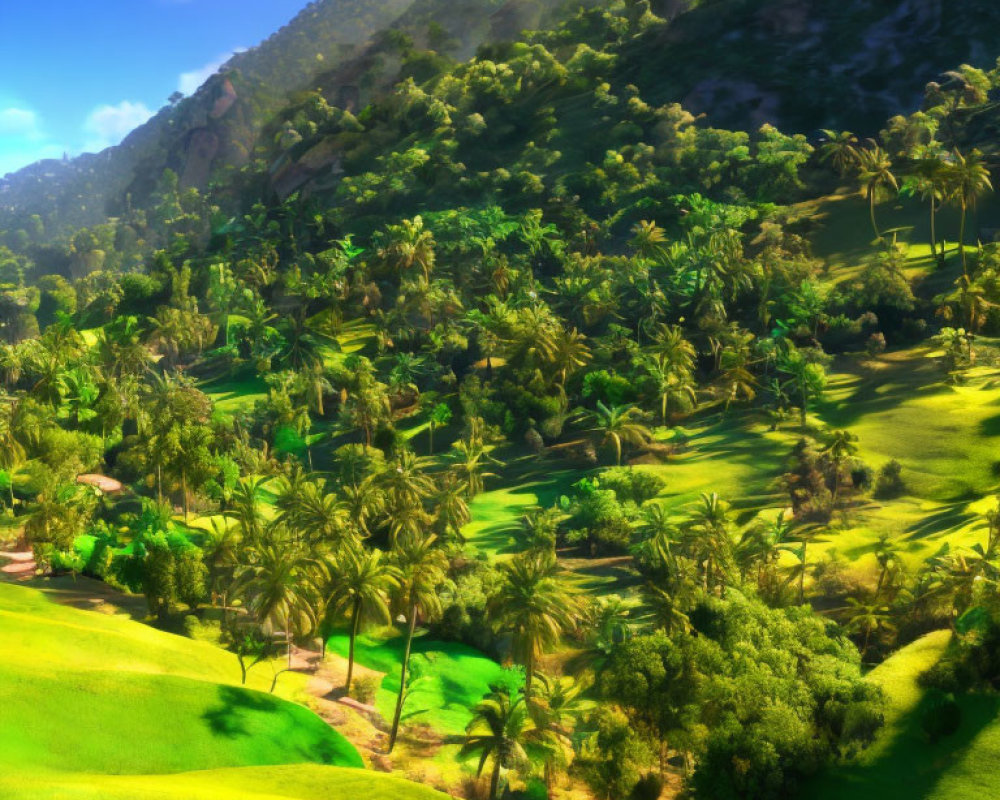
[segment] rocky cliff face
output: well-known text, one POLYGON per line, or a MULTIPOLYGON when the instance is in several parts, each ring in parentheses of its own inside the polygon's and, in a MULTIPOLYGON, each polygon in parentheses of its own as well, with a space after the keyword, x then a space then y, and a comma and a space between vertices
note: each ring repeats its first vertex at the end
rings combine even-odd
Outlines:
POLYGON ((682 101, 693 113, 704 113, 717 125, 752 129, 767 121, 804 133, 819 127, 843 127, 873 135, 887 115, 919 106, 925 84, 961 63, 991 68, 1000 52, 1000 5, 982 0, 945 4, 943 0, 896 0, 890 3, 865 0, 733 0, 661 0, 653 5, 661 14, 677 17, 658 43, 663 55, 652 54, 663 83, 659 95, 682 101))
MULTIPOLYGON (((331 104, 355 111, 395 76, 390 64, 373 71, 372 48, 389 29, 401 30, 425 47, 429 24, 437 25, 450 55, 467 59, 482 42, 515 37, 521 30, 541 24, 565 0, 317 0, 309 4, 296 18, 254 49, 236 55, 192 96, 164 109, 115 148, 67 161, 46 161, 0 179, 0 229, 15 229, 32 213, 59 224, 47 226, 51 233, 96 224, 121 212, 127 202, 140 207, 148 200, 165 168, 174 169, 184 186, 203 188, 218 168, 243 166, 251 157, 262 129, 287 102, 289 94, 305 88, 319 88, 331 104)), ((300 164, 284 165, 274 185, 279 194, 292 191, 301 181, 330 168, 335 156, 312 152, 300 164)))

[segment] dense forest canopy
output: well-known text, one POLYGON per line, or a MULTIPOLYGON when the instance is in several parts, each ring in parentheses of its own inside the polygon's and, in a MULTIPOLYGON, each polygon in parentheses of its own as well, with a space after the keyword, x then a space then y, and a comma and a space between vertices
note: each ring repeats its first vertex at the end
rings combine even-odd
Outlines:
MULTIPOLYGON (((121 602, 142 599, 144 621, 229 651, 230 685, 274 691, 308 668, 329 683, 318 702, 351 745, 323 729, 301 761, 355 767, 353 744, 376 767, 467 797, 756 798, 874 795, 900 780, 911 797, 957 796, 974 733, 989 730, 998 673, 1000 534, 995 453, 1000 284, 993 183, 1000 67, 963 63, 956 40, 997 13, 974 3, 954 11, 953 62, 908 107, 915 54, 899 39, 880 85, 833 92, 830 74, 800 69, 801 49, 761 63, 763 45, 811 30, 824 46, 916 19, 933 38, 936 3, 895 2, 891 14, 820 13, 816 3, 610 1, 590 4, 462 4, 462 14, 488 21, 465 41, 434 4, 367 4, 402 24, 303 34, 331 5, 316 3, 279 40, 232 62, 197 95, 160 112, 175 122, 211 103, 239 109, 245 153, 200 166, 148 154, 111 214, 85 226, 50 197, 6 208, 0 239, 0 492, 4 531, 43 589, 67 573, 99 579, 121 602), (695 73, 713 81, 735 65, 779 99, 702 114, 679 101, 695 73), (339 66, 265 98, 256 88, 321 46, 341 54, 339 66), (709 70, 695 41, 727 42, 727 59, 709 70)), ((293 762, 277 751, 258 760, 148 764, 136 774, 293 762)), ((69 775, 122 772, 99 754, 69 775)), ((306 713, 234 695, 262 716, 306 713)), ((870 74, 848 58, 840 74, 870 74)))

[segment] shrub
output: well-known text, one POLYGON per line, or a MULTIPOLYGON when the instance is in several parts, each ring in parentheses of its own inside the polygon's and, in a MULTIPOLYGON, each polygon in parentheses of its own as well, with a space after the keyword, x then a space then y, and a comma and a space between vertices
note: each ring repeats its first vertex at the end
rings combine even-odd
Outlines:
POLYGON ((364 704, 371 705, 375 702, 377 692, 381 685, 381 679, 380 675, 371 674, 358 677, 354 682, 354 690, 353 692, 355 699, 364 704))
POLYGON ((891 499, 900 496, 905 490, 905 485, 901 477, 902 466, 897 460, 893 459, 880 468, 875 480, 875 496, 880 499, 891 499))
POLYGON ((632 502, 639 506, 656 497, 665 486, 666 482, 654 473, 629 467, 623 468, 619 467, 606 470, 600 475, 601 486, 614 491, 620 502, 632 502))

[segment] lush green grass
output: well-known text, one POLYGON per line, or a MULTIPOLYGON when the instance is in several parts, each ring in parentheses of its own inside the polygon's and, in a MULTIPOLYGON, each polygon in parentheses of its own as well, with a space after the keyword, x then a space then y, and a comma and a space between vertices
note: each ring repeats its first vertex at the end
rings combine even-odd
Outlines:
POLYGON ((0 730, 0 768, 21 769, 27 765, 38 770, 115 774, 175 772, 223 767, 306 762, 361 767, 361 758, 347 741, 307 708, 264 693, 184 678, 133 672, 49 667, 43 660, 28 669, 23 660, 10 665, 0 665, 0 705, 4 710, 4 724, 0 730))
MULTIPOLYGON (((37 775, 58 775, 40 797, 105 796, 101 775, 152 774, 234 767, 305 763, 362 767, 361 757, 348 741, 306 707, 258 690, 270 686, 271 668, 263 665, 252 671, 248 689, 240 686, 236 657, 207 644, 164 633, 130 620, 56 605, 37 590, 0 583, 0 707, 4 710, 0 732, 0 775, 21 775, 21 783, 37 775)), ((305 676, 283 674, 277 683, 286 697, 302 693, 305 676)), ((178 788, 178 793, 149 796, 191 796, 178 788)), ((160 780, 150 778, 150 792, 160 780)))
MULTIPOLYGON (((239 684, 240 672, 235 656, 209 644, 166 633, 123 617, 83 612, 51 602, 42 592, 0 582, 0 663, 7 665, 17 664, 27 671, 38 663, 45 663, 46 667, 73 670, 87 669, 167 675, 225 684, 239 684)), ((301 694, 305 685, 305 676, 290 673, 280 676, 278 683, 278 693, 288 698, 301 694)), ((260 665, 250 672, 248 688, 267 690, 273 675, 268 665, 260 665)))
POLYGON ((487 479, 488 490, 477 495, 470 504, 471 520, 462 530, 472 549, 485 553, 492 557, 518 552, 522 547, 519 542, 521 519, 528 509, 538 506, 549 507, 558 501, 559 497, 569 491, 571 484, 590 472, 570 469, 553 460, 539 461, 533 458, 511 458, 505 454, 500 455, 508 463, 495 471, 502 474, 503 480, 487 479))
POLYGON ((809 796, 821 800, 883 800, 897 797, 912 800, 977 800, 1000 795, 1000 698, 994 696, 970 695, 957 698, 962 711, 961 725, 956 733, 931 745, 921 731, 921 716, 926 706, 923 692, 917 683, 917 677, 939 659, 949 640, 949 631, 930 634, 902 649, 870 674, 869 679, 883 687, 887 700, 885 728, 874 745, 855 763, 823 777, 810 787, 809 796))
POLYGON ((242 378, 227 378, 215 381, 206 382, 201 388, 212 400, 217 410, 227 414, 251 411, 257 401, 264 401, 267 397, 267 387, 255 374, 242 378))
POLYGON ((0 797, 22 800, 327 800, 331 798, 355 798, 359 800, 445 800, 447 796, 429 788, 388 775, 353 769, 303 764, 305 765, 223 769, 174 775, 98 776, 0 774, 0 797))
MULTIPOLYGON (((426 724, 443 734, 461 734, 471 718, 471 710, 489 690, 489 685, 506 675, 502 667, 479 651, 458 643, 436 641, 418 635, 414 640, 411 658, 411 672, 415 680, 411 685, 403 711, 403 724, 426 724)), ((386 673, 376 697, 376 706, 386 720, 392 719, 400 683, 400 669, 406 639, 394 631, 389 630, 379 633, 359 636, 356 642, 356 661, 369 669, 386 673)), ((328 645, 331 651, 346 658, 348 651, 348 638, 345 633, 331 637, 328 645)))
POLYGON ((994 367, 971 370, 964 386, 947 385, 937 352, 925 347, 887 354, 874 360, 839 360, 819 417, 832 429, 848 429, 858 437, 858 455, 876 470, 892 458, 902 463, 906 494, 902 498, 870 502, 837 517, 838 528, 821 537, 823 549, 834 549, 853 561, 864 557, 881 534, 889 535, 915 563, 938 549, 945 540, 954 545, 970 545, 983 539, 984 513, 995 505, 1000 425, 1000 374, 994 367))

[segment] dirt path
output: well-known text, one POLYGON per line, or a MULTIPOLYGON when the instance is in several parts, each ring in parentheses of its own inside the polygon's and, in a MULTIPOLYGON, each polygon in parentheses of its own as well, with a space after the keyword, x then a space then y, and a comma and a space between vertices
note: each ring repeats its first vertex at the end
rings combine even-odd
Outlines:
POLYGON ((13 580, 26 580, 34 576, 37 566, 31 551, 0 551, 0 560, 7 562, 0 569, 0 573, 4 579, 13 580))

